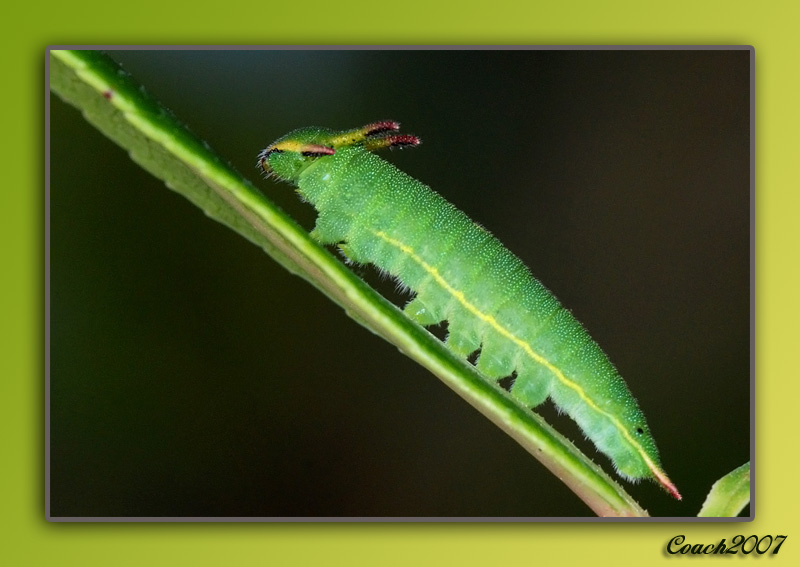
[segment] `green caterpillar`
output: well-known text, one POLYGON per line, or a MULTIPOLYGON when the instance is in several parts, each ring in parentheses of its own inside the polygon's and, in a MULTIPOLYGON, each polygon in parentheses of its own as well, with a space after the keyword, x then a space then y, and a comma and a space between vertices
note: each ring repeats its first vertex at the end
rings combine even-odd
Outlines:
POLYGON ((317 209, 318 216, 312 236, 322 244, 336 244, 352 262, 370 264, 390 274, 416 294, 403 311, 424 326, 448 321, 447 347, 464 359, 480 348, 477 369, 492 381, 517 373, 511 388, 512 396, 527 407, 536 407, 550 397, 559 409, 571 417, 600 451, 609 456, 619 474, 629 480, 653 478, 678 500, 681 496, 662 468, 657 448, 638 404, 608 358, 575 319, 540 282, 533 278, 526 266, 489 233, 424 184, 407 175, 371 152, 386 147, 419 145, 417 136, 397 134, 399 123, 384 120, 355 130, 337 131, 314 127, 297 130, 277 140, 259 154, 259 166, 268 174, 296 185, 299 194, 317 209))

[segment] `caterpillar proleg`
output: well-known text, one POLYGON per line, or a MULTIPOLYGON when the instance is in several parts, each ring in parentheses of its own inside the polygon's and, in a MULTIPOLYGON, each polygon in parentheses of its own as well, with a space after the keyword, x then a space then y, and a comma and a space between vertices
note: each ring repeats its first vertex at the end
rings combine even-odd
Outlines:
POLYGON ((516 373, 510 394, 526 407, 536 407, 549 398, 581 427, 586 436, 612 461, 619 475, 629 480, 654 479, 678 500, 681 496, 662 468, 658 452, 642 411, 615 367, 570 312, 533 276, 525 265, 493 236, 428 187, 372 153, 380 148, 419 145, 417 136, 398 134, 399 123, 384 120, 355 130, 336 131, 314 127, 297 130, 275 141, 260 153, 258 163, 265 172, 295 185, 299 194, 316 208, 318 216, 312 236, 321 243, 338 245, 352 262, 370 264, 394 276, 415 295, 405 307, 405 314, 425 326, 448 321, 447 347, 464 359, 480 349, 476 367, 488 380, 495 381, 516 373))

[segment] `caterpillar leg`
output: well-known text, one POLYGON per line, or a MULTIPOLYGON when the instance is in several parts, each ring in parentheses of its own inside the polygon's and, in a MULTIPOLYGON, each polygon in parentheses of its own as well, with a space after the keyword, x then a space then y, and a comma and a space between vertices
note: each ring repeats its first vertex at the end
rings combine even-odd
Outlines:
POLYGON ((476 366, 479 372, 490 378, 495 379, 503 378, 512 374, 515 368, 515 358, 512 353, 505 352, 508 349, 496 348, 490 337, 486 337, 481 348, 481 353, 478 359, 476 366))
POLYGON ((441 322, 442 318, 438 316, 426 306, 424 302, 418 297, 416 297, 409 302, 404 308, 404 313, 422 326, 428 326, 435 325, 441 322))
POLYGON ((346 224, 344 223, 333 214, 326 213, 318 215, 314 228, 310 233, 310 236, 321 244, 334 244, 346 240, 347 228, 346 224))
POLYGON ((359 256, 359 255, 352 247, 345 243, 341 243, 337 246, 347 262, 351 263, 360 264, 366 264, 366 259, 359 256))
POLYGON ((481 338, 472 322, 460 323, 465 320, 456 316, 449 319, 448 333, 446 344, 449 349, 461 357, 466 358, 480 347, 481 343, 481 338))
POLYGON ((511 388, 511 393, 513 397, 527 407, 534 408, 544 403, 550 393, 551 381, 548 371, 542 369, 541 371, 532 373, 529 371, 518 372, 518 375, 511 388))

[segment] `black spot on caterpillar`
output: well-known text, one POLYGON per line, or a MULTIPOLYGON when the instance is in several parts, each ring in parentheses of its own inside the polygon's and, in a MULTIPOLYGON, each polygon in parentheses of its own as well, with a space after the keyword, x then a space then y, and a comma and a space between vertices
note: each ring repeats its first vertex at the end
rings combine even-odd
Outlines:
POLYGON ((371 152, 385 147, 418 145, 416 136, 397 134, 399 123, 384 120, 355 130, 337 131, 314 127, 297 130, 269 145, 259 156, 259 166, 267 173, 294 184, 301 196, 317 208, 318 216, 312 236, 323 244, 337 244, 350 260, 363 264, 370 263, 395 277, 416 295, 403 309, 407 315, 425 327, 448 321, 447 347, 465 359, 480 348, 477 369, 492 382, 516 374, 511 389, 512 396, 527 407, 535 407, 550 397, 559 409, 571 417, 600 451, 610 457, 619 474, 629 480, 648 478, 658 481, 674 498, 682 498, 661 467, 657 449, 639 405, 610 361, 581 325, 531 273, 525 265, 488 232, 424 184, 402 172, 371 152))

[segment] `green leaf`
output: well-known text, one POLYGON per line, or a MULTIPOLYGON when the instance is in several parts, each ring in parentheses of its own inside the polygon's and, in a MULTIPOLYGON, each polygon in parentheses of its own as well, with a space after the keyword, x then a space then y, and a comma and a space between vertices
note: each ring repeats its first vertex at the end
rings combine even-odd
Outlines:
POLYGON ((714 483, 697 517, 736 517, 750 501, 750 463, 748 462, 726 475, 714 483))
POLYGON ((344 309, 356 321, 393 344, 404 353, 429 370, 532 454, 568 486, 596 513, 603 516, 647 516, 646 512, 609 476, 535 413, 515 402, 507 393, 481 377, 470 363, 456 357, 435 337, 408 319, 402 312, 372 289, 325 249, 316 244, 301 227, 280 210, 150 96, 109 58, 99 52, 54 50, 50 54, 50 88, 66 101, 80 109, 89 122, 130 153, 133 160, 199 207, 210 217, 226 225, 263 249, 288 270, 307 280, 344 309))

